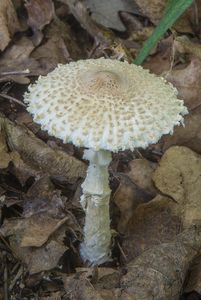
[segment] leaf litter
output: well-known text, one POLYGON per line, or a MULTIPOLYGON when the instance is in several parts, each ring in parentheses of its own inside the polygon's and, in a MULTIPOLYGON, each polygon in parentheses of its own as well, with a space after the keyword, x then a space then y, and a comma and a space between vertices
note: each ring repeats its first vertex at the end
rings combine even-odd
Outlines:
POLYGON ((116 232, 113 249, 113 261, 104 266, 89 267, 82 262, 79 256, 79 244, 82 240, 84 216, 79 200, 81 189, 80 185, 86 174, 86 163, 82 159, 82 150, 70 145, 64 145, 57 139, 50 137, 34 123, 23 107, 23 94, 30 82, 54 69, 58 64, 80 59, 104 57, 132 61, 145 40, 149 37, 164 12, 166 1, 161 0, 143 1, 116 1, 114 6, 107 1, 107 7, 97 1, 31 0, 26 2, 15 0, 2 0, 0 6, 0 22, 1 26, 0 41, 0 111, 0 215, 1 219, 0 236, 0 299, 31 299, 35 297, 41 299, 120 299, 158 299, 163 300, 199 298, 201 294, 200 285, 200 253, 201 241, 200 236, 201 136, 200 61, 200 28, 201 6, 199 1, 189 8, 154 49, 144 64, 151 72, 162 75, 176 86, 180 96, 188 107, 189 113, 185 118, 185 127, 176 127, 173 135, 166 135, 156 144, 143 151, 128 152, 115 154, 110 169, 110 181, 112 190, 111 213, 112 228, 116 232))

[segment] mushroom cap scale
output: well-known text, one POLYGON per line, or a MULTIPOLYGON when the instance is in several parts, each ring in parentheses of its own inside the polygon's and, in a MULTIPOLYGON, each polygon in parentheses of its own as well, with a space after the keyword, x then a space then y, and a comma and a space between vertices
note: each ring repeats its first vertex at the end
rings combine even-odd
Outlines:
POLYGON ((28 106, 28 110, 33 116, 35 121, 43 126, 41 128, 47 130, 49 134, 59 138, 66 142, 71 142, 75 145, 98 150, 103 149, 115 152, 127 149, 133 149, 139 147, 145 148, 150 144, 157 142, 163 134, 172 133, 174 126, 183 123, 183 116, 188 113, 187 109, 184 105, 182 100, 177 99, 177 90, 163 78, 150 73, 142 67, 115 60, 101 58, 95 59, 82 60, 64 65, 60 65, 53 71, 46 76, 39 77, 36 83, 30 85, 27 93, 25 93, 24 99, 28 106))

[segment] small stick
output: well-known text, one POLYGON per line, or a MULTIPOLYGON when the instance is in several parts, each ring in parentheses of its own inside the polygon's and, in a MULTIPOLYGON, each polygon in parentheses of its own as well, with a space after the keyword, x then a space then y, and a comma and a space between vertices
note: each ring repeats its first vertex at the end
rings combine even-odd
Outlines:
POLYGON ((3 274, 4 278, 3 280, 4 284, 4 300, 8 300, 9 299, 8 294, 8 274, 7 261, 6 254, 4 251, 3 255, 4 261, 4 276, 3 274))
POLYGON ((21 265, 16 275, 12 281, 9 287, 9 291, 11 292, 15 285, 17 281, 21 276, 23 273, 23 268, 21 265))
POLYGON ((127 262, 127 258, 126 255, 123 250, 118 241, 117 244, 117 245, 125 261, 126 262, 127 262))
POLYGON ((13 97, 5 94, 4 93, 0 93, 0 97, 7 99, 16 103, 24 107, 26 107, 26 105, 20 101, 13 97))
POLYGON ((25 75, 30 73, 30 70, 28 69, 25 70, 17 71, 18 70, 14 71, 10 71, 0 72, 0 76, 16 75, 25 75))

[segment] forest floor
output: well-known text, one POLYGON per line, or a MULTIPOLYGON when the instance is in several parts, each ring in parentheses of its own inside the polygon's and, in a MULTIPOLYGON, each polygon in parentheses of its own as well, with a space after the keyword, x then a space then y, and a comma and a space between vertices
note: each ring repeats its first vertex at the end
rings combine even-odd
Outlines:
POLYGON ((157 144, 149 146, 146 150, 124 151, 114 154, 110 169, 110 185, 112 192, 110 210, 112 230, 116 231, 111 261, 100 266, 92 267, 82 262, 79 253, 79 245, 83 238, 84 213, 80 204, 81 186, 86 174, 87 162, 82 159, 83 150, 70 144, 63 144, 60 140, 50 136, 34 122, 23 101, 23 95, 29 84, 34 82, 40 75, 46 75, 58 65, 82 59, 103 57, 127 61, 131 63, 162 17, 166 0, 112 0, 108 1, 88 0, 81 1, 69 0, 0 0, 0 7, 0 206, 0 299, 83 300, 180 300, 201 299, 201 119, 201 0, 196 1, 179 19, 160 41, 143 64, 152 73, 163 76, 176 87, 189 112, 185 117, 185 126, 176 126, 173 134, 163 136, 157 144))

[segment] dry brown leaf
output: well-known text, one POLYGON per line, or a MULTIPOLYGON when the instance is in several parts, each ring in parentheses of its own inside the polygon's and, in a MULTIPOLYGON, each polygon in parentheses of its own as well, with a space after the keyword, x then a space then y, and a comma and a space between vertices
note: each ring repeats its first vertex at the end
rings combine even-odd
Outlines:
POLYGON ((8 167, 9 163, 11 160, 11 158, 8 152, 8 149, 6 143, 5 136, 1 130, 0 132, 0 169, 3 169, 8 167))
POLYGON ((80 24, 95 40, 99 42, 103 45, 111 45, 112 39, 113 41, 114 36, 113 32, 103 27, 98 25, 97 23, 93 21, 89 14, 89 12, 87 8, 82 1, 72 0, 58 0, 61 2, 67 5, 68 5, 69 9, 76 19, 80 24))
POLYGON ((197 292, 200 296, 201 294, 201 257, 200 255, 194 259, 191 266, 190 267, 187 281, 183 292, 188 294, 190 293, 197 292))
POLYGON ((56 292, 54 292, 50 294, 52 295, 48 296, 41 297, 41 300, 61 300, 62 299, 61 296, 62 296, 60 291, 56 292))
POLYGON ((43 29, 45 25, 49 24, 53 18, 55 13, 54 10, 54 5, 52 1, 52 0, 30 0, 24 4, 27 10, 28 14, 28 18, 27 22, 28 24, 32 29, 34 31, 43 29))
POLYGON ((178 90, 179 94, 179 98, 183 99, 185 100, 185 104, 187 105, 189 109, 193 109, 199 105, 201 104, 200 88, 201 84, 201 62, 198 58, 194 58, 187 67, 180 69, 174 69, 165 76, 167 80, 171 82, 178 90))
POLYGON ((44 214, 34 215, 24 220, 25 222, 23 235, 22 237, 20 246, 23 247, 41 247, 57 229, 65 223, 67 222, 68 218, 69 217, 66 217, 60 220, 61 219, 54 219, 44 214))
POLYGON ((0 50, 3 51, 6 47, 10 41, 14 33, 20 30, 20 26, 13 4, 11 0, 1 0, 0 3, 0 29, 1 27, 0 34, 0 50))
POLYGON ((140 9, 141 13, 148 17, 154 24, 158 23, 162 16, 164 11, 165 6, 167 2, 167 0, 151 0, 153 1, 147 0, 135 0, 135 1, 138 5, 140 9))
POLYGON ((21 83, 25 83, 23 84, 29 83, 29 80, 25 78, 26 75, 30 75, 30 69, 37 69, 38 67, 38 62, 34 59, 29 57, 34 48, 33 42, 28 38, 27 37, 23 37, 18 40, 12 45, 5 50, 0 59, 0 70, 1 68, 0 77, 0 81, 5 81, 12 80, 21 83))
POLYGON ((126 29, 119 16, 119 12, 124 11, 129 12, 134 14, 138 14, 139 12, 137 5, 136 6, 135 1, 131 0, 109 0, 111 1, 103 0, 102 1, 96 0, 84 0, 83 2, 90 11, 91 13, 92 18, 98 23, 106 27, 115 29, 121 31, 125 31, 126 29))
POLYGON ((133 182, 141 189, 145 192, 149 194, 153 197, 157 194, 157 192, 154 186, 152 179, 152 175, 157 166, 157 164, 149 161, 145 159, 134 159, 136 160, 132 160, 129 164, 130 170, 127 174, 132 181, 133 182))
POLYGON ((173 60, 173 41, 174 43, 173 35, 170 35, 169 37, 162 40, 159 43, 156 50, 157 52, 153 55, 149 56, 149 59, 145 60, 144 64, 143 62, 143 67, 150 70, 153 73, 159 75, 165 74, 169 72, 170 72, 172 66, 173 60))
POLYGON ((64 246, 62 242, 67 228, 63 230, 61 225, 68 221, 68 217, 61 220, 57 220, 53 218, 51 218, 44 213, 25 218, 21 218, 13 219, 6 220, 0 230, 1 234, 9 238, 10 245, 13 252, 15 256, 27 265, 28 269, 31 274, 51 269, 57 266, 58 261, 63 254, 68 248, 64 246), (52 235, 52 239, 47 240, 51 233, 54 233, 55 229, 57 233, 52 235), (37 247, 46 242, 42 247, 37 247), (24 247, 28 245, 33 245, 29 247, 24 247))
POLYGON ((24 4, 27 10, 28 14, 28 18, 27 22, 30 27, 31 27, 34 34, 32 37, 32 39, 35 45, 38 46, 41 42, 43 38, 43 35, 41 31, 44 27, 46 25, 50 23, 53 18, 55 14, 54 7, 52 0, 45 0, 47 1, 41 0, 30 0, 24 4))
POLYGON ((56 267, 60 258, 68 248, 65 246, 57 242, 52 240, 41 248, 36 249, 32 248, 27 248, 27 253, 25 249, 26 256, 24 258, 29 270, 30 275, 31 274, 38 273, 38 272, 50 270, 56 267))
POLYGON ((58 19, 56 19, 48 26, 45 32, 45 36, 47 41, 33 51, 31 57, 38 61, 39 65, 38 72, 41 72, 38 74, 46 74, 53 69, 60 63, 64 64, 73 59, 76 60, 81 57, 86 56, 86 52, 84 48, 80 49, 78 42, 75 37, 72 39, 73 34, 72 30, 68 24, 63 22, 58 19))
POLYGON ((87 53, 87 46, 80 48, 80 47, 76 38, 71 39, 74 33, 68 24, 56 19, 48 25, 47 29, 45 31, 45 38, 44 43, 40 45, 36 48, 31 38, 23 37, 20 38, 4 52, 0 59, 0 81, 5 81, 12 80, 23 84, 29 83, 29 79, 24 76, 32 76, 45 75, 51 71, 60 63, 64 64, 73 59, 77 59, 81 57, 86 57, 87 53))
POLYGON ((148 195, 144 192, 139 189, 131 180, 126 177, 122 177, 119 186, 116 191, 113 197, 114 198, 113 200, 119 209, 120 211, 120 218, 118 221, 118 230, 119 232, 124 233, 127 229, 127 225, 135 210, 138 205, 147 201, 150 200, 150 195, 148 195))
POLYGON ((201 60, 201 45, 198 43, 192 42, 187 36, 183 35, 175 38, 174 44, 175 50, 179 52, 180 53, 185 53, 193 55, 201 60))
POLYGON ((174 146, 168 149, 162 157, 158 167, 153 175, 153 179, 157 188, 164 194, 169 196, 176 201, 177 205, 176 207, 177 213, 181 218, 183 226, 186 227, 191 225, 197 221, 201 219, 201 200, 200 196, 201 192, 201 156, 189 149, 185 147, 174 146))
POLYGON ((185 146, 199 153, 201 153, 201 129, 200 131, 201 125, 201 106, 198 107, 198 108, 192 111, 189 115, 185 116, 185 126, 177 126, 174 131, 174 135, 167 135, 162 138, 162 147, 163 151, 167 150, 170 146, 175 145, 180 145, 185 146))
POLYGON ((20 155, 24 162, 33 167, 33 169, 39 170, 52 176, 59 176, 67 179, 69 183, 74 183, 81 177, 85 177, 86 167, 84 163, 69 155, 61 150, 56 150, 52 149, 40 139, 36 138, 34 134, 23 126, 16 125, 11 122, 6 118, 0 117, 0 122, 1 126, 5 132, 7 137, 7 142, 9 145, 11 151, 17 151, 20 155))
POLYGON ((49 178, 49 177, 45 176, 43 177, 42 177, 38 180, 30 187, 28 191, 24 197, 23 210, 23 214, 26 218, 31 216, 35 214, 46 213, 48 213, 48 215, 57 219, 64 218, 65 216, 64 211, 66 198, 63 196, 61 196, 61 192, 59 190, 55 190, 55 187, 49 178))
POLYGON ((95 290, 93 286, 88 279, 84 278, 83 278, 80 276, 75 277, 74 274, 63 279, 64 283, 64 287, 66 291, 66 296, 72 298, 70 299, 89 300, 95 300, 93 299, 99 300, 103 300, 103 299, 98 291, 95 290))
POLYGON ((69 277, 63 276, 64 286, 68 295, 74 299, 87 300, 92 300, 96 299, 103 300, 115 300, 116 298, 114 292, 115 287, 119 285, 120 276, 120 272, 114 269, 110 268, 100 268, 94 269, 90 268, 78 268, 76 274, 69 277))
POLYGON ((174 242, 161 244, 148 250, 127 265, 127 273, 122 278, 121 283, 122 293, 120 299, 143 300, 178 300, 180 295, 181 290, 187 271, 192 260, 200 250, 201 244, 201 226, 199 225, 191 228, 185 231, 176 238, 174 242))
POLYGON ((18 236, 18 240, 21 247, 38 247, 42 246, 55 231, 61 226, 68 221, 68 216, 62 219, 58 219, 52 218, 44 213, 34 215, 27 218, 22 218, 12 219, 6 220, 1 228, 1 233, 5 236, 9 236, 14 235, 18 236))
POLYGON ((126 257, 127 262, 142 254, 145 250, 149 249, 154 246, 159 244, 172 241, 177 234, 181 232, 182 228, 180 217, 176 215, 175 210, 175 202, 171 199, 167 197, 161 196, 157 196, 154 200, 140 205, 132 212, 132 216, 129 221, 126 228, 122 245, 122 248, 126 257))

